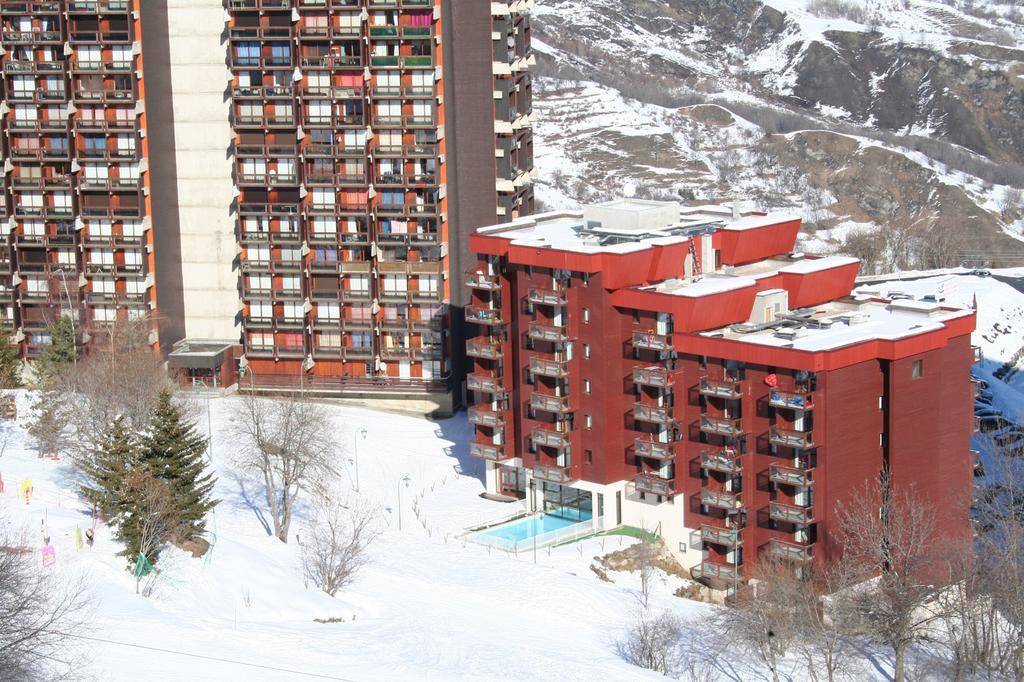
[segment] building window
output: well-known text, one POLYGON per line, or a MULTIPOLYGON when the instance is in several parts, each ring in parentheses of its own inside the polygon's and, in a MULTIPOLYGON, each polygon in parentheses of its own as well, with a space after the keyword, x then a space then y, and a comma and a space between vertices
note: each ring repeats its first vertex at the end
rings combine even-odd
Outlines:
POLYGON ((923 360, 914 360, 912 363, 912 379, 920 379, 923 375, 923 360))
POLYGON ((585 379, 583 384, 584 386, 584 393, 586 394, 590 394, 591 392, 591 382, 589 379, 585 379))
POLYGON ((589 324, 590 320, 590 316, 589 309, 587 308, 583 308, 582 311, 583 320, 584 324, 589 324))
POLYGON ((583 344, 584 357, 588 359, 590 358, 590 345, 588 344, 583 344))
POLYGON ((592 455, 592 451, 590 450, 585 450, 585 463, 590 464, 592 464, 593 460, 592 455))
POLYGON ((589 286, 589 273, 585 272, 584 271, 581 275, 582 285, 585 287, 589 286))
POLYGON ((585 423, 585 428, 587 429, 591 429, 592 427, 592 416, 590 415, 585 415, 584 421, 585 423))

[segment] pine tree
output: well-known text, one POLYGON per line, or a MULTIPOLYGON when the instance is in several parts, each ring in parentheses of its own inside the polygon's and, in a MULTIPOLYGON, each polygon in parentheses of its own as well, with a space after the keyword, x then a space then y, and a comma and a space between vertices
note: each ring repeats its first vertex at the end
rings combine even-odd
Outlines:
POLYGON ((198 434, 193 423, 186 419, 181 408, 174 404, 170 392, 165 389, 159 395, 151 418, 148 432, 141 440, 141 463, 149 474, 167 484, 171 494, 177 523, 176 538, 179 542, 186 541, 205 531, 205 515, 218 503, 211 496, 216 480, 206 469, 204 455, 208 440, 198 434))
POLYGON ((18 348, 13 344, 9 335, 4 333, 0 333, 0 388, 18 388, 21 384, 21 368, 18 348))
POLYGON ((123 418, 119 416, 115 421, 103 444, 83 466, 83 472, 90 481, 81 487, 81 493, 86 500, 95 505, 107 519, 114 520, 129 509, 125 495, 128 477, 139 462, 140 449, 137 437, 128 429, 123 418))
POLYGON ((37 384, 45 386, 53 381, 66 368, 72 365, 78 359, 78 353, 76 335, 74 323, 70 317, 63 316, 48 328, 50 342, 44 345, 40 354, 34 365, 34 372, 37 384))

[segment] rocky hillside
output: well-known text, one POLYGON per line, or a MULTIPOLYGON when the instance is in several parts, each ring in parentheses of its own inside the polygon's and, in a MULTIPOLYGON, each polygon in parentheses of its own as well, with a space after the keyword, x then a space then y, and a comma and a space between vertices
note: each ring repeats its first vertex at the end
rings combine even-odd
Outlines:
POLYGON ((945 266, 961 263, 1011 265, 1024 264, 1024 67, 1024 12, 1012 5, 914 0, 538 0, 533 37, 541 60, 537 90, 539 198, 551 207, 599 198, 634 188, 640 196, 675 196, 697 200, 748 200, 762 207, 800 209, 808 225, 805 247, 817 251, 848 250, 867 258, 874 269, 945 266))

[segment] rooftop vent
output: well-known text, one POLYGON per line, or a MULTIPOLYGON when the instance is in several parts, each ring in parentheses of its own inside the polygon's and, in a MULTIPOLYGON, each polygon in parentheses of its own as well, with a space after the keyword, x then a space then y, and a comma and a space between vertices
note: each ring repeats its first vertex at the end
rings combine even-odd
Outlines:
POLYGON ((838 319, 849 326, 852 326, 868 322, 871 318, 869 314, 861 312, 857 312, 839 316, 838 319))
POLYGON ((803 327, 789 327, 776 330, 774 334, 777 338, 785 339, 791 341, 806 335, 808 331, 803 327))

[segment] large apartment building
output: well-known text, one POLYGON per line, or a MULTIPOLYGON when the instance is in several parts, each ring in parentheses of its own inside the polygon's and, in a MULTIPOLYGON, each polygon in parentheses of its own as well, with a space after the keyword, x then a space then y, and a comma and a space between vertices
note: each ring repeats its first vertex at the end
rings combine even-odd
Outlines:
POLYGON ((170 363, 190 378, 220 385, 233 383, 235 365, 245 370, 244 386, 259 389, 299 388, 338 395, 423 395, 447 410, 460 399, 462 279, 471 229, 525 215, 532 210, 531 57, 527 2, 453 2, 438 0, 225 0, 169 0, 166 15, 145 18, 167 32, 153 47, 171 98, 161 146, 177 157, 160 159, 168 184, 179 188, 166 202, 177 232, 183 276, 167 288, 184 324, 172 331, 178 344, 170 363))
POLYGON ((141 54, 140 0, 52 0, 32 2, 0 1, 3 86, 2 125, 3 186, 0 190, 0 212, 8 223, 7 237, 0 253, 0 320, 29 360, 48 342, 48 327, 63 315, 74 319, 81 344, 103 342, 104 331, 113 320, 146 317, 155 305, 154 266, 148 159, 145 71, 141 54))
POLYGON ((826 561, 835 548, 836 506, 886 469, 896 486, 912 483, 937 509, 941 536, 960 539, 970 536, 966 511, 972 484, 972 383, 974 311, 948 307, 936 300, 885 300, 869 295, 851 295, 859 261, 845 257, 810 258, 792 252, 801 221, 793 216, 741 212, 728 207, 683 208, 676 204, 627 200, 586 207, 580 212, 548 213, 480 230, 470 239, 479 263, 465 278, 474 299, 466 314, 480 331, 466 346, 476 366, 467 379, 475 402, 468 416, 477 429, 470 453, 487 461, 487 492, 508 498, 525 498, 530 509, 598 518, 604 527, 628 524, 659 531, 685 566, 714 587, 735 586, 764 551, 800 562, 826 561))

